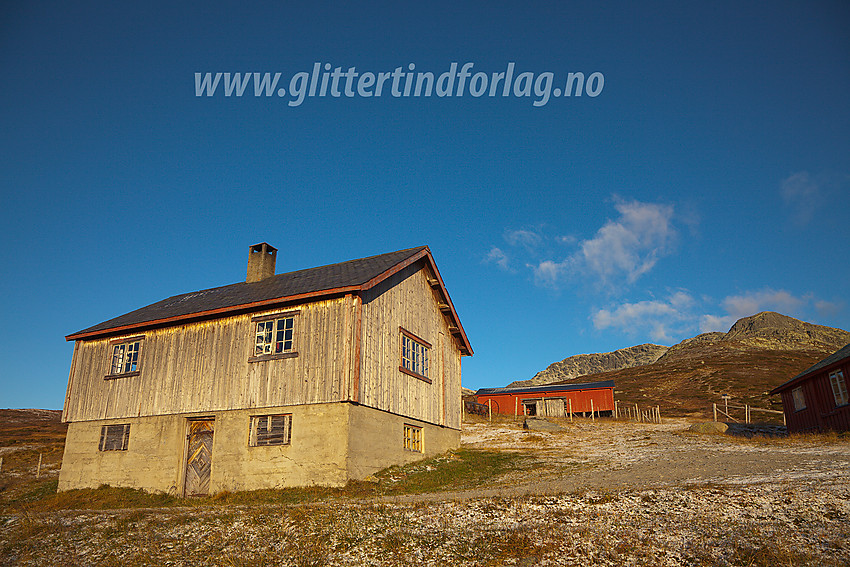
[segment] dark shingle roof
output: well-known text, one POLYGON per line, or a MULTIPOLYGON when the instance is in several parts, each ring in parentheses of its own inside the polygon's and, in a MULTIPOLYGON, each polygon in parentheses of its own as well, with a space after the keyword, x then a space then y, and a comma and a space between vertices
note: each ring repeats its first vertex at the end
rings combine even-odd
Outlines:
POLYGON ((820 370, 850 357, 850 344, 848 344, 792 378, 786 382, 772 390, 769 394, 774 394, 778 393, 800 379, 815 373, 820 370))
POLYGON ((482 388, 475 392, 476 395, 513 394, 534 393, 564 391, 570 391, 599 388, 614 388, 614 381, 609 380, 589 383, 574 383, 526 387, 504 388, 482 388))
POLYGON ((186 318, 196 314, 209 314, 234 310, 305 295, 321 295, 325 292, 345 291, 349 288, 357 289, 396 266, 424 252, 429 255, 427 246, 413 248, 335 264, 276 275, 260 281, 249 283, 243 282, 174 296, 69 335, 68 340, 104 334, 111 330, 128 329, 158 321, 186 318))

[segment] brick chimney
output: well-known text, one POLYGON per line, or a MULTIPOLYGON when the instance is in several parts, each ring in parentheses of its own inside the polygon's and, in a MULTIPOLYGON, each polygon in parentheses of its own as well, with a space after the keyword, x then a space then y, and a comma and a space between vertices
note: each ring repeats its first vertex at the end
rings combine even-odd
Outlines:
POLYGON ((275 275, 275 271, 276 255, 277 249, 264 242, 249 247, 249 251, 246 282, 250 283, 259 281, 275 275))

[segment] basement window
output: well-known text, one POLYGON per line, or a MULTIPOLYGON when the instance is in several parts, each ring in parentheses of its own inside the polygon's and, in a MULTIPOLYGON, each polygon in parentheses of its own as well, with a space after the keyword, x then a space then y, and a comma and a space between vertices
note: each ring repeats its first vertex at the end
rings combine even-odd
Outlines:
POLYGON ((251 419, 249 446, 258 446, 289 445, 291 437, 291 426, 292 414, 252 416, 251 419))
POLYGON ((270 315, 255 317, 251 320, 254 324, 254 337, 252 355, 249 359, 250 362, 282 358, 296 357, 294 338, 294 326, 295 316, 299 311, 292 311, 270 315))
POLYGON ((422 428, 414 425, 406 424, 404 426, 403 446, 406 451, 423 453, 422 436, 422 428))
POLYGON ((805 398, 803 392, 802 387, 798 387, 793 389, 791 393, 793 401, 795 411, 800 411, 806 409, 806 405, 805 398))
POLYGON ((128 447, 130 424, 120 424, 116 425, 102 425, 99 446, 99 451, 126 451, 128 447))
POLYGON ((848 404, 848 391, 842 369, 829 374, 836 407, 846 405, 848 404))
POLYGON ((106 377, 107 379, 121 377, 133 376, 139 374, 139 359, 143 337, 134 337, 129 339, 120 339, 110 342, 111 350, 111 359, 110 372, 106 377))
POLYGON ((431 383, 429 376, 429 353, 432 345, 406 330, 400 327, 401 339, 401 363, 398 369, 404 373, 420 379, 426 382, 431 383))

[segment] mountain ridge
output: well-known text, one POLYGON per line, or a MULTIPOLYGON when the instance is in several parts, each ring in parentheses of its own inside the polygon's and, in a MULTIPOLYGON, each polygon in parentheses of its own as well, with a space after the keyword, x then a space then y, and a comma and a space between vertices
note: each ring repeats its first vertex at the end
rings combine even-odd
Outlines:
POLYGON ((681 358, 694 358, 707 349, 715 348, 718 343, 723 343, 722 347, 733 348, 733 344, 759 349, 774 350, 821 351, 828 354, 850 343, 850 333, 844 330, 806 322, 775 312, 765 311, 737 320, 727 332, 707 332, 684 340, 670 347, 648 343, 629 347, 605 353, 595 353, 574 355, 553 363, 537 373, 530 379, 511 382, 507 387, 523 387, 568 382, 590 375, 639 367, 658 362, 667 362, 681 358))
MULTIPOLYGON (((556 382, 615 380, 615 398, 624 404, 659 405, 669 414, 709 417, 712 402, 720 402, 722 394, 728 394, 736 405, 745 404, 759 408, 779 410, 782 404, 778 396, 770 396, 769 391, 850 342, 850 331, 804 322, 775 312, 764 312, 737 320, 726 333, 718 332, 706 333, 687 339, 667 349, 665 353, 653 363, 577 377, 556 382)), ((767 418, 759 413, 758 419, 767 418)))
POLYGON ((649 364, 657 360, 666 353, 669 347, 647 343, 605 353, 594 353, 574 355, 553 363, 530 379, 511 382, 507 387, 527 387, 574 379, 585 375, 649 364))

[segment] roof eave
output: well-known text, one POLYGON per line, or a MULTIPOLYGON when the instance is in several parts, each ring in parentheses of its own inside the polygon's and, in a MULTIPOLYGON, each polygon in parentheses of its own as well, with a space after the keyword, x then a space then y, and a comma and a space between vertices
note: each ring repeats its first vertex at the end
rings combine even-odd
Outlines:
POLYGON ((839 367, 848 360, 848 356, 834 361, 828 365, 813 369, 809 369, 797 375, 786 382, 769 391, 769 395, 773 395, 778 394, 785 390, 818 374, 827 373, 839 367))
POLYGON ((198 312, 120 326, 88 332, 78 332, 65 337, 66 341, 88 339, 125 332, 169 325, 185 321, 202 319, 250 310, 255 308, 334 295, 359 292, 363 286, 347 286, 281 297, 198 312))
POLYGON ((457 329, 457 335, 462 346, 461 355, 471 356, 473 351, 440 274, 429 248, 425 246, 417 252, 409 256, 363 284, 328 289, 287 296, 181 315, 88 332, 78 332, 65 337, 66 341, 87 339, 150 328, 171 325, 186 321, 203 319, 251 310, 256 308, 346 293, 360 293, 373 287, 410 265, 422 259, 426 259, 438 282, 443 295, 450 309, 450 316, 457 329))
POLYGON ((373 278, 361 286, 364 291, 369 289, 377 285, 396 273, 421 259, 426 259, 438 282, 441 291, 450 309, 450 316, 457 328, 458 332, 456 333, 463 347, 461 350, 463 356, 470 356, 474 354, 470 343, 461 323, 432 255, 429 247, 425 246, 423 249, 404 260, 398 263, 384 272, 373 278))
POLYGON ((519 394, 528 393, 528 394, 541 392, 560 391, 593 390, 599 389, 614 388, 615 384, 613 380, 595 382, 567 384, 551 384, 514 388, 482 388, 475 392, 476 395, 519 394))

